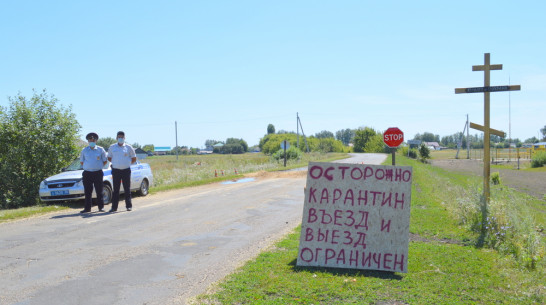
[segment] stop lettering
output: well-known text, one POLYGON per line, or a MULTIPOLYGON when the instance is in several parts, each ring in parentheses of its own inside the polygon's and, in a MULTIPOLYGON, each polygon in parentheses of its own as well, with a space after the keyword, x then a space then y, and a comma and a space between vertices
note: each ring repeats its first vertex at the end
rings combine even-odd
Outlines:
POLYGON ((392 148, 397 147, 403 142, 404 138, 403 132, 398 128, 396 127, 391 127, 386 130, 383 136, 384 138, 384 143, 388 146, 392 148))

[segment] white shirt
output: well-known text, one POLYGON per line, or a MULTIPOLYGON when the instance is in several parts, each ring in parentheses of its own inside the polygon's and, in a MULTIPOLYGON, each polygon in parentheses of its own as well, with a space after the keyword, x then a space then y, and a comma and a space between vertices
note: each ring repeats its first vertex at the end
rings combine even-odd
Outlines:
POLYGON ((101 146, 97 146, 93 149, 88 146, 81 151, 80 157, 80 161, 83 162, 83 169, 87 171, 97 171, 102 170, 105 161, 107 161, 106 156, 106 152, 101 146))
POLYGON ((125 143, 121 146, 117 143, 110 145, 108 152, 108 158, 112 158, 111 159, 112 168, 119 169, 125 169, 130 168, 132 158, 137 156, 136 155, 135 151, 131 145, 125 143))

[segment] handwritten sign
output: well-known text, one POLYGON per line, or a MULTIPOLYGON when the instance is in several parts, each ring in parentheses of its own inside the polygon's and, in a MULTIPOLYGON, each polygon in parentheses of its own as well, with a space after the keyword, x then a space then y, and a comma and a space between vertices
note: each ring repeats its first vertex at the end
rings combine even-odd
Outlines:
POLYGON ((309 162, 301 235, 297 261, 297 266, 315 266, 358 269, 369 269, 407 273, 408 246, 409 242, 409 225, 411 197, 412 167, 354 164, 309 162))

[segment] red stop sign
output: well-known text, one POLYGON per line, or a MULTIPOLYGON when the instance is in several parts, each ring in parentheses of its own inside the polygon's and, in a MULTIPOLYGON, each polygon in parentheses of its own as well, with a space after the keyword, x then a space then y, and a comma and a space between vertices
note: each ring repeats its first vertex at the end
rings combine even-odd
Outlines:
POLYGON ((384 138, 384 143, 388 146, 392 148, 397 147, 402 143, 404 139, 404 135, 402 131, 399 128, 395 127, 391 127, 386 130, 383 136, 384 138))

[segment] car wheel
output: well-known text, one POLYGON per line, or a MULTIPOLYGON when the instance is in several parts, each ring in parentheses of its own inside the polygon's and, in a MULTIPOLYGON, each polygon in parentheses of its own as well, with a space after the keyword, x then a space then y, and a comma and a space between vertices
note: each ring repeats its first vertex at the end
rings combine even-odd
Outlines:
POLYGON ((141 183, 140 187, 138 191, 138 194, 142 196, 146 196, 148 194, 149 190, 149 184, 147 179, 143 179, 141 183))
POLYGON ((111 187, 107 184, 104 184, 103 187, 103 201, 105 205, 111 202, 112 198, 112 191, 111 187))

